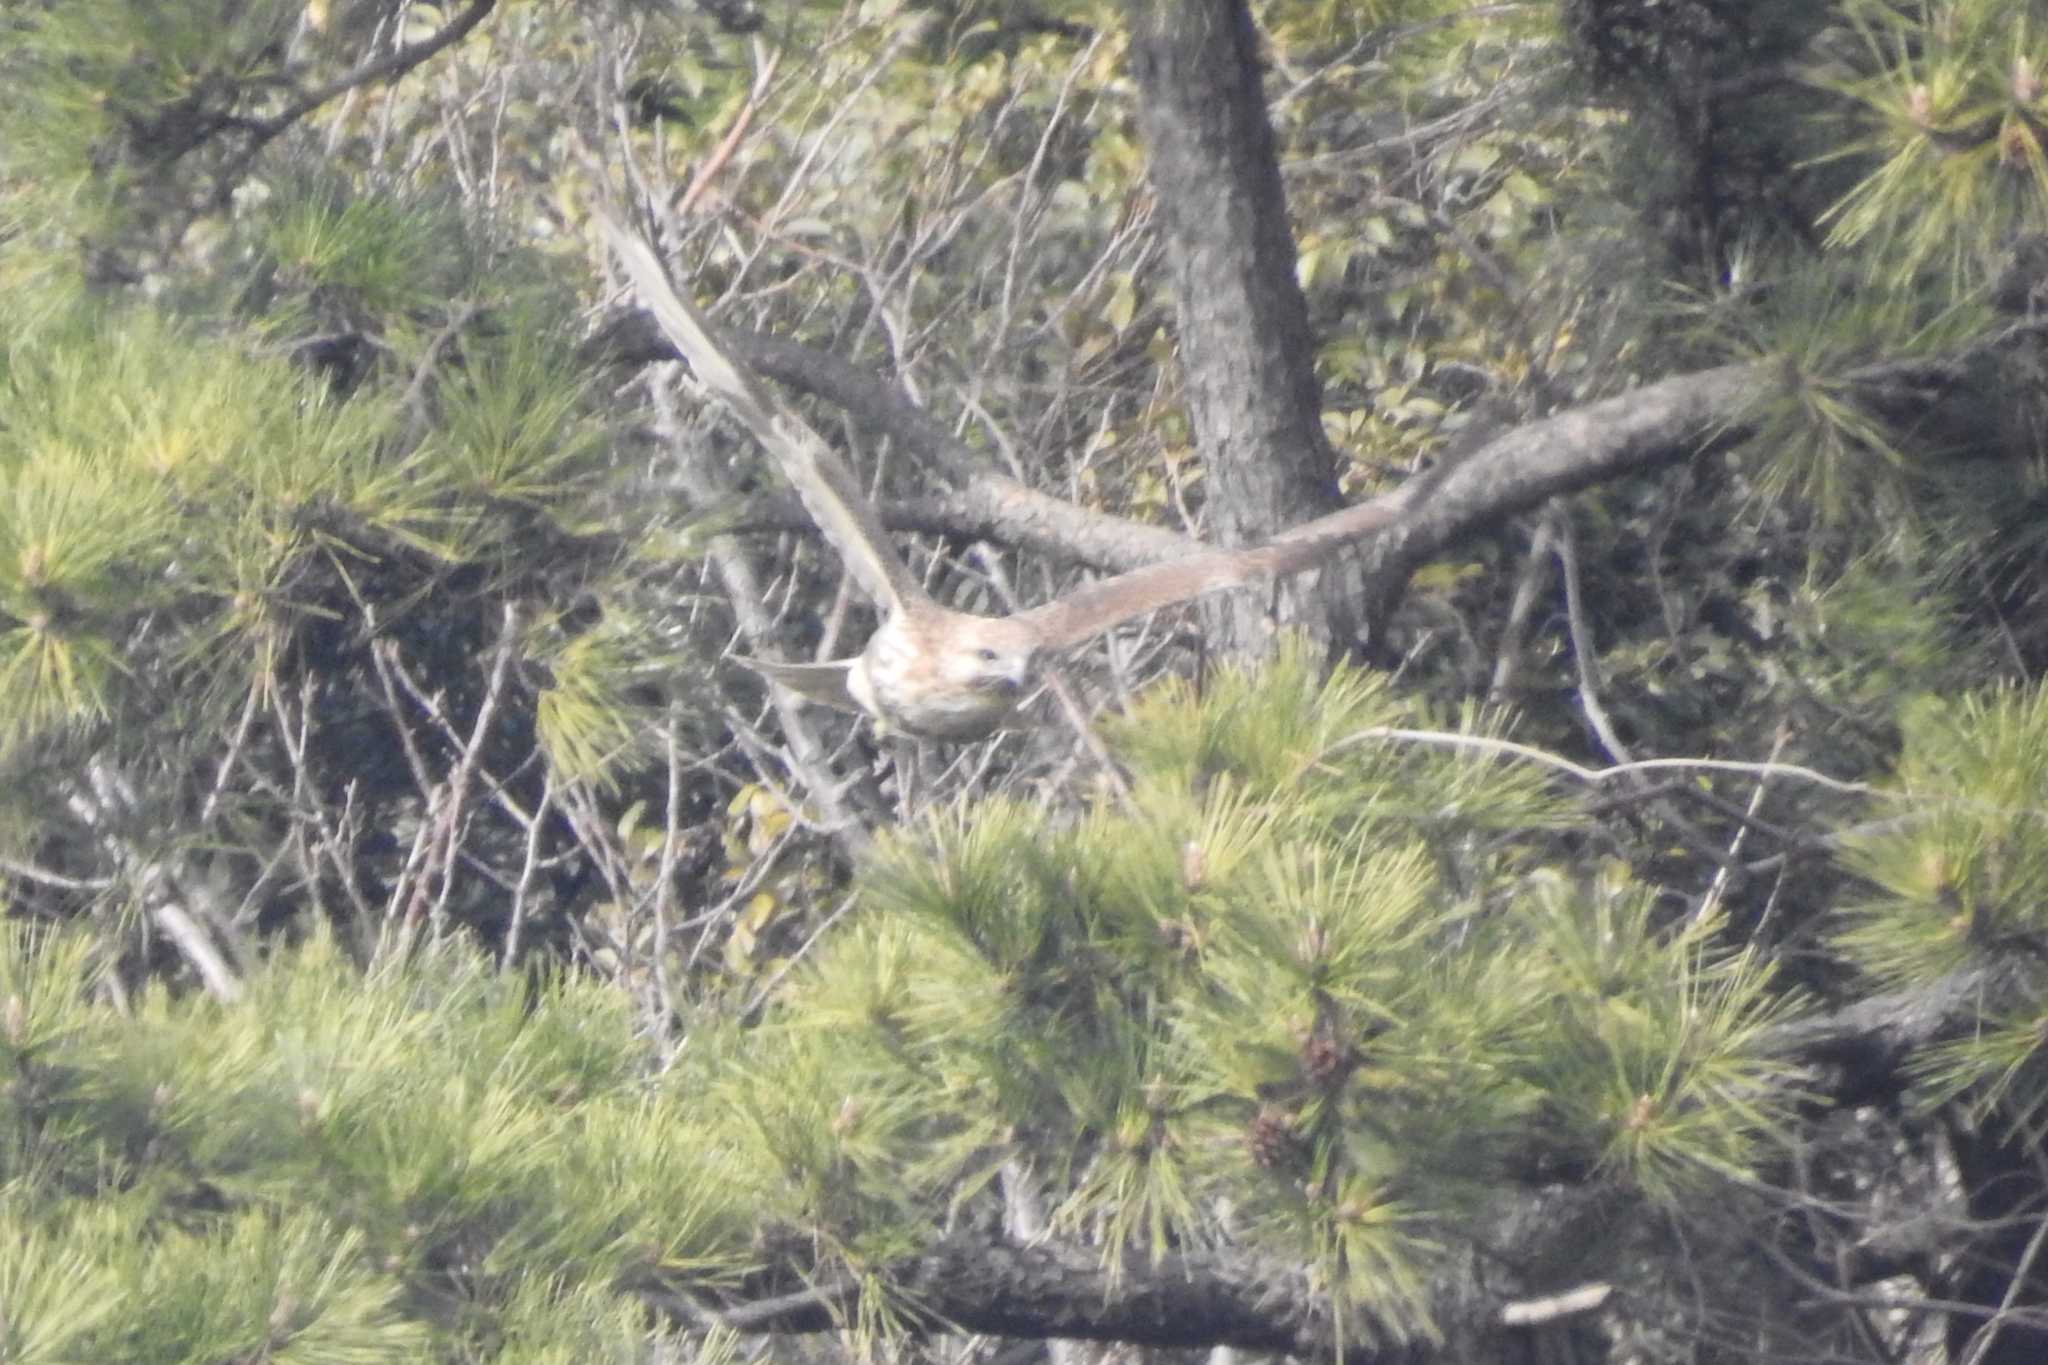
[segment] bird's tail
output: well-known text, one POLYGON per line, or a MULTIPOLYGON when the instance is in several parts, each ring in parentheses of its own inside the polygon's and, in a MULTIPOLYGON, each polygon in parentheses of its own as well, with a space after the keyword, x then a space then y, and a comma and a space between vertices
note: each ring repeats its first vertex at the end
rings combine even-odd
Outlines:
POLYGON ((732 655, 734 661, 813 702, 857 715, 864 710, 848 691, 848 678, 854 659, 805 664, 789 663, 732 655))

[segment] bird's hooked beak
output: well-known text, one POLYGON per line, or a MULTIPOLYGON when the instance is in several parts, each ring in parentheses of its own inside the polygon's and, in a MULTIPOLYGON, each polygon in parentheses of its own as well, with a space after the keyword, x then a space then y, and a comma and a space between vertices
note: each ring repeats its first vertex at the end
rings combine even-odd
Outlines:
POLYGON ((986 691, 1013 699, 1024 692, 1034 671, 1035 651, 1021 651, 984 648, 978 651, 980 668, 979 683, 986 691))
POLYGON ((1032 673, 1032 659, 1028 656, 1014 656, 1002 662, 1002 667, 988 676, 992 688, 1010 696, 1020 695, 1025 689, 1032 673))

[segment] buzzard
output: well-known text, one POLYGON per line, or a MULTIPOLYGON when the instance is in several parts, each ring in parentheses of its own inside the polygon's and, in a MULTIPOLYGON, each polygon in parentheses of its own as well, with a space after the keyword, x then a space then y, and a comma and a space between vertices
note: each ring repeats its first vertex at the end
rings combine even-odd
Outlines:
POLYGON ((950 610, 934 599, 890 547, 877 513, 846 463, 797 413, 727 356, 696 309, 673 288, 647 242, 600 213, 598 223, 642 302, 701 382, 725 404, 773 459, 811 517, 881 614, 882 622, 859 655, 810 665, 742 658, 741 663, 813 701, 872 717, 893 729, 936 740, 967 741, 987 736, 1012 717, 1039 659, 1165 606, 1311 569, 1343 545, 1397 521, 1435 479, 1417 479, 1399 495, 1354 507, 1246 549, 1207 550, 1095 581, 1042 605, 1001 618, 950 610))

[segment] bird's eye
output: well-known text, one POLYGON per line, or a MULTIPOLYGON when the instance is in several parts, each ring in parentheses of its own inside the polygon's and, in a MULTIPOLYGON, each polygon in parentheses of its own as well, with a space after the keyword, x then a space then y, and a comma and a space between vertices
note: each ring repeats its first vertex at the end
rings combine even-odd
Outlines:
POLYGON ((977 652, 981 662, 993 663, 997 661, 998 657, 997 651, 988 647, 982 647, 977 652))

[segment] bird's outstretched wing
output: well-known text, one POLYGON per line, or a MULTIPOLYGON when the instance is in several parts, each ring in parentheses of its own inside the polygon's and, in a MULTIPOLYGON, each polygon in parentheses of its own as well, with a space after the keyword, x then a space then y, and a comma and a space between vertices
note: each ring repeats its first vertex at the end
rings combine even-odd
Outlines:
POLYGON ((1397 521, 1428 492, 1435 479, 1427 475, 1400 492, 1350 507, 1291 530, 1258 545, 1234 550, 1208 550, 1087 583, 1051 602, 1020 612, 1013 619, 1037 635, 1040 649, 1055 650, 1078 644, 1148 612, 1218 592, 1310 570, 1351 544, 1397 521))
POLYGON ((665 335, 690 364, 697 377, 731 409, 773 459, 862 588, 885 614, 930 603, 930 597, 889 545, 877 514, 850 469, 802 418, 726 356, 695 309, 672 288, 649 245, 600 211, 596 219, 636 290, 665 335))

